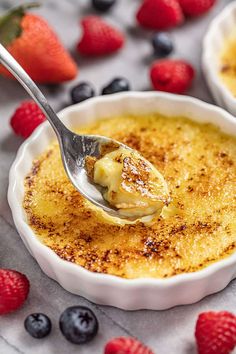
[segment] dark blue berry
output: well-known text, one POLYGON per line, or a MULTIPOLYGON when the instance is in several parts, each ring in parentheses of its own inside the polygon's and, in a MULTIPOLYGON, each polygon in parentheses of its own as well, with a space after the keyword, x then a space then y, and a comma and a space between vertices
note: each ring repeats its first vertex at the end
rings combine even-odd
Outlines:
POLYGON ((27 332, 33 337, 38 339, 46 337, 51 331, 51 320, 45 314, 39 313, 33 313, 35 314, 31 314, 27 317, 26 318, 24 322, 24 326, 27 332))
POLYGON ((102 95, 111 94, 120 92, 125 91, 129 91, 130 89, 130 85, 127 79, 123 78, 116 78, 110 82, 107 86, 102 89, 102 95))
POLYGON ((170 34, 168 34, 164 32, 154 33, 152 40, 152 44, 154 49, 155 54, 161 57, 169 55, 173 50, 174 48, 172 41, 169 35, 170 34))
POLYGON ((82 344, 91 341, 96 335, 98 331, 98 327, 99 327, 97 319, 93 312, 89 308, 82 306, 76 306, 68 308, 61 314, 59 322, 60 330, 67 340, 75 344, 82 344))
POLYGON ((91 84, 86 82, 83 82, 72 88, 71 93, 71 97, 72 101, 74 104, 79 103, 94 96, 95 94, 95 92, 91 84))
POLYGON ((115 4, 116 0, 92 0, 92 6, 97 10, 102 12, 106 12, 107 11, 115 4))

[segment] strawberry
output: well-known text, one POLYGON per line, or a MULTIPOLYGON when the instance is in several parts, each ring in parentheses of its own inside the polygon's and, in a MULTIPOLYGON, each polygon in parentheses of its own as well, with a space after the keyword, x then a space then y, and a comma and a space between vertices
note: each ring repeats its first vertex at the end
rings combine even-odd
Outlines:
POLYGON ((184 13, 188 16, 198 16, 203 14, 209 11, 211 7, 215 4, 216 0, 179 0, 180 5, 184 13))
POLYGON ((194 77, 195 73, 194 69, 191 65, 184 61, 167 59, 165 60, 161 60, 154 62, 151 67, 150 74, 151 80, 153 85, 156 90, 180 94, 185 92, 190 86, 194 77))
POLYGON ((142 344, 142 343, 135 339, 130 337, 119 337, 113 339, 107 343, 105 347, 104 354, 154 354, 150 349, 142 344))
MULTIPOLYGON (((72 58, 62 45, 56 35, 45 20, 39 16, 33 15, 35 14, 26 13, 26 9, 33 6, 32 4, 16 7, 0 19, 0 41, 26 71, 34 81, 41 83, 60 83, 74 78, 77 73, 77 66, 72 58)), ((12 78, 12 76, 6 69, 1 66, 0 69, 0 73, 12 78)))
POLYGON ((0 269, 0 315, 6 314, 12 311, 16 310, 21 307, 27 298, 29 291, 29 282, 26 276, 14 270, 4 269, 0 269))
POLYGON ((77 46, 78 51, 83 55, 94 56, 100 56, 113 53, 119 50, 124 44, 125 39, 122 33, 108 24, 98 16, 87 16, 82 20, 81 24, 83 28, 83 34, 81 39, 77 46))
POLYGON ((160 30, 166 29, 177 26, 183 22, 184 18, 182 10, 179 4, 178 0, 144 0, 136 15, 137 20, 140 25, 147 28, 151 29, 160 30))
POLYGON ((34 101, 25 101, 21 103, 21 104, 16 110, 12 117, 10 121, 10 124, 15 133, 25 138, 29 137, 38 125, 45 121, 46 119, 43 113, 38 106, 34 101))
POLYGON ((236 344, 236 317, 231 313, 224 311, 220 312, 206 312, 199 315, 196 325, 195 335, 199 354, 229 354, 234 348, 236 344))

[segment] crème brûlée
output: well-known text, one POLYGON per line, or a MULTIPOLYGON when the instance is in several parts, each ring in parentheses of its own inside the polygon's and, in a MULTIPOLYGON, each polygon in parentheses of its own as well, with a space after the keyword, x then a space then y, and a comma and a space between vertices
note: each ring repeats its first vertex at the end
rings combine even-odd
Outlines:
POLYGON ((229 89, 233 96, 236 96, 236 30, 234 30, 231 35, 225 41, 220 54, 220 77, 225 86, 229 89))
POLYGON ((165 278, 184 273, 197 271, 232 254, 236 249, 236 138, 223 133, 213 125, 196 123, 185 117, 168 118, 156 113, 145 116, 135 116, 127 115, 100 120, 75 130, 80 133, 97 134, 110 137, 127 145, 136 150, 160 172, 168 185, 171 201, 169 205, 164 206, 160 215, 155 217, 151 222, 138 221, 130 223, 113 218, 83 198, 73 186, 66 175, 62 165, 58 143, 52 143, 34 162, 31 170, 25 180, 24 206, 28 223, 43 244, 49 247, 61 258, 81 266, 93 272, 110 274, 130 279, 144 277, 165 278))

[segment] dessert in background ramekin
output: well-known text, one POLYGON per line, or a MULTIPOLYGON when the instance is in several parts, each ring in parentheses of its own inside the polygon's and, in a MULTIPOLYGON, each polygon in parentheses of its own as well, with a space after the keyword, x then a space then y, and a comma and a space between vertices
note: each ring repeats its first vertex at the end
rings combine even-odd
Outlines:
POLYGON ((236 90, 233 89, 234 84, 236 88, 236 69, 235 72, 235 83, 232 84, 232 82, 227 75, 221 75, 227 73, 226 61, 230 60, 229 56, 226 60, 225 55, 226 47, 233 37, 235 37, 235 48, 236 46, 236 3, 234 2, 228 5, 211 23, 204 39, 203 46, 202 66, 204 75, 206 79, 209 88, 217 104, 224 108, 234 115, 236 115, 236 90))

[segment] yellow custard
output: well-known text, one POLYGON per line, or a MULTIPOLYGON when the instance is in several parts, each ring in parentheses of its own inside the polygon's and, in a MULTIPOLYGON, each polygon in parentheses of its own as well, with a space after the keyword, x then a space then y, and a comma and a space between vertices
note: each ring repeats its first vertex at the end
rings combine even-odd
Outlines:
POLYGON ((105 188, 104 197, 109 203, 117 209, 120 215, 128 218, 135 219, 146 216, 161 214, 163 207, 169 204, 170 198, 167 184, 160 172, 137 152, 123 147, 119 147, 98 159, 94 163, 91 178, 97 184, 105 188))
POLYGON ((236 96, 236 29, 233 34, 226 40, 223 46, 220 57, 220 77, 222 81, 234 96, 236 96))
POLYGON ((182 117, 169 118, 156 114, 145 116, 125 116, 102 120, 76 130, 81 133, 96 134, 107 136, 124 143, 138 151, 159 170, 167 183, 171 199, 170 205, 164 208, 162 213, 150 223, 137 222, 132 224, 122 224, 119 220, 109 217, 86 200, 78 193, 68 179, 63 168, 57 143, 52 143, 38 159, 34 161, 31 171, 25 181, 25 191, 24 206, 29 224, 42 242, 53 250, 59 257, 82 266, 90 271, 111 274, 126 278, 153 277, 159 278, 170 277, 177 274, 196 271, 230 255, 236 248, 236 138, 224 134, 211 124, 203 125, 182 117))

